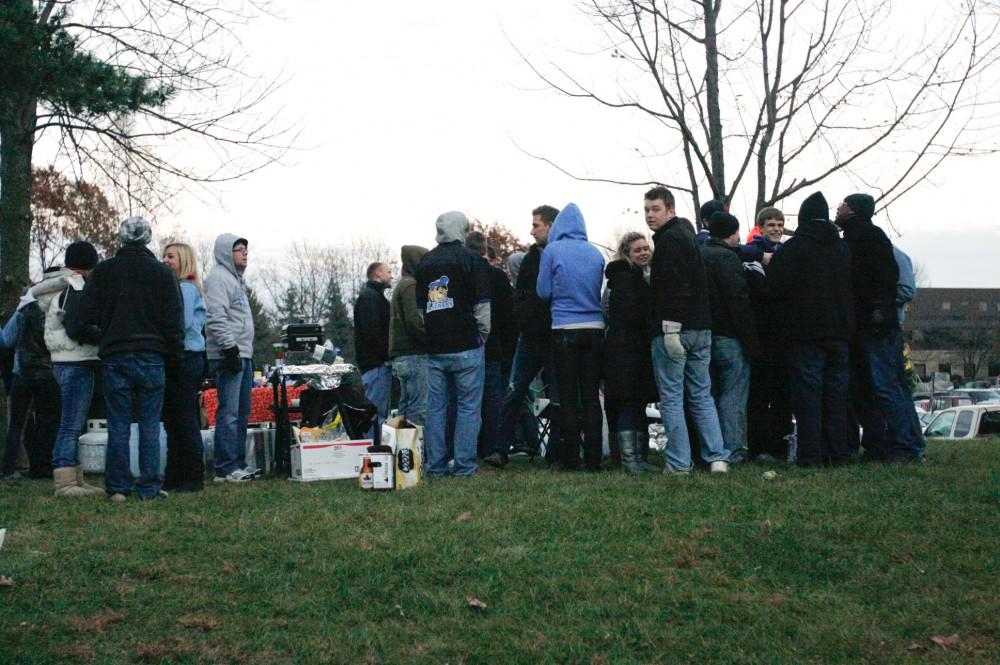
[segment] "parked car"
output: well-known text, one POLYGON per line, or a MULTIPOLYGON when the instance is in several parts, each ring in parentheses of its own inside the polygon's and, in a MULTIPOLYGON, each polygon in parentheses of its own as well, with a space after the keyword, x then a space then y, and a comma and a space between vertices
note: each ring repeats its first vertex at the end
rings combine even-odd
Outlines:
POLYGON ((919 399, 914 394, 914 406, 919 410, 931 413, 958 406, 964 406, 973 404, 972 400, 968 397, 946 393, 934 393, 933 401, 929 396, 919 399))
POLYGON ((1000 436, 1000 404, 982 404, 948 408, 937 413, 927 426, 924 433, 927 438, 968 439, 995 436, 1000 436))

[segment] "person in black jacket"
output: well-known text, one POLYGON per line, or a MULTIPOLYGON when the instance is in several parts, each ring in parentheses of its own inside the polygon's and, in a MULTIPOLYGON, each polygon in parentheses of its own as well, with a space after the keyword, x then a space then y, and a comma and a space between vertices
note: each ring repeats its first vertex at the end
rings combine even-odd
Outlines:
POLYGON ((484 458, 491 454, 496 445, 504 383, 503 360, 505 349, 513 322, 513 299, 511 287, 504 272, 488 261, 489 249, 486 237, 482 232, 475 231, 468 233, 464 245, 473 253, 483 257, 489 277, 490 289, 490 333, 485 346, 485 373, 482 404, 482 421, 477 448, 479 457, 484 458))
POLYGON ((417 305, 424 311, 428 374, 428 391, 425 436, 428 476, 439 477, 448 472, 446 434, 449 403, 457 403, 454 433, 453 476, 466 477, 476 474, 477 441, 481 424, 481 406, 485 368, 484 347, 490 334, 490 290, 488 264, 463 246, 470 223, 462 212, 450 211, 439 216, 436 223, 438 245, 424 256, 417 267, 416 280, 417 305))
POLYGON ((605 267, 608 291, 607 304, 607 327, 604 348, 604 392, 605 406, 609 414, 614 414, 614 422, 609 422, 609 429, 616 432, 623 470, 628 473, 638 473, 643 469, 642 433, 646 431, 645 405, 658 399, 649 349, 652 339, 649 329, 648 314, 650 310, 651 294, 646 272, 652 255, 646 236, 637 232, 625 233, 619 243, 616 258, 605 267))
POLYGON ((546 458, 550 465, 558 465, 558 443, 561 437, 558 421, 558 387, 556 382, 551 335, 551 314, 548 305, 537 296, 536 288, 542 253, 548 241, 548 236, 559 210, 551 206, 543 205, 532 210, 531 235, 536 240, 523 259, 515 282, 513 309, 519 335, 511 369, 511 378, 504 395, 496 443, 493 452, 483 460, 486 464, 500 468, 506 466, 516 423, 531 384, 540 371, 550 403, 547 414, 551 425, 546 446, 546 458))
POLYGON ((822 194, 816 191, 801 204, 796 232, 771 259, 767 275, 770 296, 781 309, 783 341, 787 345, 790 365, 792 406, 796 418, 798 435, 797 464, 806 467, 844 464, 850 460, 847 429, 848 372, 848 345, 854 326, 849 249, 841 239, 829 217, 829 208, 822 194))
POLYGON ((729 453, 730 464, 746 460, 747 454, 744 439, 750 376, 750 361, 759 354, 759 345, 755 320, 743 264, 738 253, 739 237, 739 221, 733 216, 724 212, 717 212, 712 215, 709 226, 710 236, 701 247, 707 273, 708 295, 712 318, 712 346, 711 353, 712 387, 725 446, 729 453))
MULTIPOLYGON (((752 459, 762 462, 785 461, 788 455, 788 437, 793 431, 788 365, 785 350, 776 342, 780 340, 783 323, 781 306, 767 298, 766 281, 769 265, 752 265, 747 274, 754 314, 762 351, 756 359, 751 361, 750 386, 747 407, 747 434, 749 453, 752 459)), ((777 208, 767 207, 758 211, 756 221, 757 235, 748 243, 760 247, 769 259, 782 247, 785 219, 784 214, 777 208)))
POLYGON ((655 248, 651 263, 652 315, 651 325, 653 366, 659 392, 661 415, 668 437, 665 473, 688 474, 692 467, 691 445, 684 415, 685 395, 689 398, 688 406, 701 439, 701 456, 715 474, 728 472, 728 453, 724 445, 717 412, 711 393, 709 370, 711 351, 711 317, 705 268, 690 221, 676 216, 673 195, 667 188, 658 187, 646 192, 644 206, 647 226, 652 230, 655 248))
POLYGON ((376 406, 378 419, 369 435, 374 437, 374 429, 379 428, 388 417, 390 407, 392 372, 389 355, 390 304, 384 293, 392 283, 391 271, 385 263, 377 262, 369 265, 366 271, 366 282, 354 304, 354 324, 355 346, 358 366, 361 373, 366 396, 376 406))
POLYGON ((106 492, 113 501, 125 501, 133 487, 129 449, 130 427, 134 415, 138 418, 139 440, 138 447, 140 476, 135 485, 139 499, 163 498, 160 473, 160 420, 166 375, 181 371, 184 351, 183 311, 180 289, 173 271, 157 259, 147 247, 152 235, 149 223, 142 217, 130 217, 121 223, 119 231, 120 248, 115 256, 98 264, 85 287, 80 305, 81 325, 96 325, 101 331, 98 353, 102 362, 104 398, 107 406, 108 432, 105 475, 106 492))
POLYGON ((864 460, 904 463, 919 459, 921 454, 920 432, 913 418, 912 400, 901 379, 904 375, 901 332, 896 305, 896 291, 899 272, 892 245, 886 234, 872 223, 875 206, 874 198, 865 194, 853 194, 846 197, 837 210, 837 224, 844 230, 844 239, 851 252, 851 283, 857 326, 851 345, 852 403, 863 430, 862 444, 865 449, 864 460))

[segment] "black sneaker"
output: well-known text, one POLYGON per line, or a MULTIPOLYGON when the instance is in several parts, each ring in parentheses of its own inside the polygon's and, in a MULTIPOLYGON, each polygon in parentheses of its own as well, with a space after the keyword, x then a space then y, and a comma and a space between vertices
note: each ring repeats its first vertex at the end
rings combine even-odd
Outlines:
POLYGON ((502 469, 508 465, 508 457, 499 453, 495 452, 486 457, 481 461, 485 464, 498 469, 502 469))

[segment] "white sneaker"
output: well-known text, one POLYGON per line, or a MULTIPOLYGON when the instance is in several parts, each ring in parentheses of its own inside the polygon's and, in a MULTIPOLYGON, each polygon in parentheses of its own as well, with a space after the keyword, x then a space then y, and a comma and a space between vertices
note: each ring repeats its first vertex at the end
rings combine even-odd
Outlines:
POLYGON ((219 482, 246 482, 251 481, 256 477, 255 474, 250 472, 246 469, 235 469, 229 473, 223 476, 215 476, 214 481, 219 482))
POLYGON ((710 468, 710 473, 728 473, 729 469, 729 464, 724 461, 716 461, 711 463, 710 468))

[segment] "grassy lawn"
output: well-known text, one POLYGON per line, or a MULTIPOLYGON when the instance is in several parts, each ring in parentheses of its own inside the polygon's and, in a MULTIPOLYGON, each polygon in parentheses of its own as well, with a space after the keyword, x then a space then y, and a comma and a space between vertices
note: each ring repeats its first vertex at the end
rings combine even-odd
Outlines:
POLYGON ((28 481, 0 486, 0 524, 9 530, 0 558, 0 574, 14 579, 14 586, 0 588, 0 663, 547 663, 942 663, 996 663, 1000 658, 1000 441, 955 444, 932 444, 927 465, 898 468, 863 466, 820 472, 778 468, 778 480, 761 480, 761 467, 736 468, 728 477, 624 478, 620 473, 556 475, 521 460, 503 472, 467 481, 438 480, 404 492, 365 495, 350 481, 298 484, 273 479, 244 486, 211 486, 201 495, 176 495, 163 502, 115 504, 100 499, 54 500, 49 482, 28 481), (484 602, 486 609, 469 608, 469 598, 484 602))

